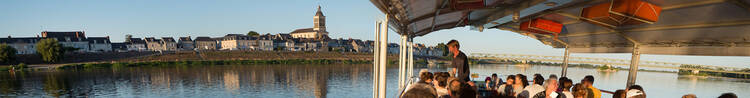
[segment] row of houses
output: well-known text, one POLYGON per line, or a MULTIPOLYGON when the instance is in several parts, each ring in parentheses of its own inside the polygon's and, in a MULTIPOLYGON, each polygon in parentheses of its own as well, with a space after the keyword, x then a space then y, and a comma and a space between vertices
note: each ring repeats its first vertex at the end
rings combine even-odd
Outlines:
POLYGON ((105 52, 112 51, 112 48, 109 36, 103 37, 86 37, 84 32, 80 31, 68 32, 54 32, 42 31, 41 36, 37 35, 36 37, 15 37, 9 36, 6 38, 0 38, 0 43, 9 45, 17 50, 17 54, 32 54, 36 53, 36 43, 43 39, 54 39, 58 41, 64 47, 68 47, 74 49, 73 52, 105 52))
POLYGON ((172 37, 165 37, 157 38, 153 37, 139 38, 126 38, 126 41, 121 43, 112 43, 113 50, 118 51, 174 51, 197 50, 254 50, 269 51, 273 50, 273 43, 271 40, 259 39, 256 37, 252 37, 239 34, 229 34, 223 37, 214 38, 206 37, 196 37, 194 41, 191 36, 185 37, 180 37, 176 40, 172 37))
MULTIPOLYGON (((250 36, 239 34, 230 34, 220 37, 208 37, 204 36, 192 38, 191 36, 174 38, 172 37, 162 37, 158 38, 154 37, 137 38, 127 37, 124 42, 112 43, 109 36, 101 37, 86 37, 84 31, 60 32, 53 32, 43 31, 40 36, 32 37, 14 37, 0 38, 0 43, 9 45, 17 50, 18 54, 32 54, 36 53, 36 43, 43 39, 51 38, 56 40, 65 47, 76 49, 74 52, 109 52, 113 51, 117 52, 136 51, 172 51, 213 50, 241 50, 264 51, 326 51, 349 52, 373 52, 374 41, 370 40, 350 39, 345 39, 341 38, 337 39, 331 39, 326 36, 323 38, 295 38, 288 34, 269 34, 250 36)), ((421 43, 414 46, 415 51, 415 55, 441 55, 442 51, 434 47, 427 47, 421 43)), ((399 45, 391 42, 388 46, 388 53, 397 54, 399 45)))

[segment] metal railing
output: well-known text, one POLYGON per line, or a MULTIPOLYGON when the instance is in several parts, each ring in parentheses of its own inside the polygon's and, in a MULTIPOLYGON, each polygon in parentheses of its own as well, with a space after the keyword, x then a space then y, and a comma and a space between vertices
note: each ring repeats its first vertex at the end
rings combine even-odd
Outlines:
MULTIPOLYGON (((646 61, 642 61, 640 64, 641 67, 656 68, 668 69, 689 70, 693 70, 713 72, 729 73, 740 74, 750 74, 750 72, 740 72, 736 70, 744 70, 749 68, 731 67, 711 65, 687 64, 676 63, 668 62, 646 61), (679 67, 682 65, 686 65, 699 66, 700 68, 679 67), (716 69, 724 69, 722 70, 714 70, 716 69)), ((508 60, 532 61, 553 62, 563 62, 564 56, 551 56, 533 55, 511 54, 500 54, 478 53, 471 53, 469 58, 480 59, 508 60)), ((597 64, 619 66, 629 66, 631 60, 625 59, 598 58, 584 57, 569 57, 570 63, 587 64, 597 64)))

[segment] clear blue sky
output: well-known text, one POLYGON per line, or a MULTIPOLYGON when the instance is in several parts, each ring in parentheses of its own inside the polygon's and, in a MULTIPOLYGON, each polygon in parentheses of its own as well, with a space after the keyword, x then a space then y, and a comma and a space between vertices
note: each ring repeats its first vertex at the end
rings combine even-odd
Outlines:
MULTIPOLYGON (((327 18, 327 28, 332 38, 351 38, 373 40, 374 22, 378 19, 382 19, 383 14, 379 11, 367 0, 340 0, 330 1, 308 0, 203 0, 2 0, 0 4, 0 36, 30 37, 38 35, 42 30, 57 31, 85 30, 88 36, 110 36, 114 42, 123 41, 124 35, 131 34, 137 37, 156 37, 205 36, 217 37, 232 33, 243 34, 251 30, 263 33, 288 33, 295 29, 312 27, 312 17, 315 13, 317 5, 323 5, 323 11, 327 18)), ((506 31, 496 30, 487 30, 483 32, 471 31, 466 27, 439 31, 422 37, 415 38, 415 42, 432 45, 454 39, 461 41, 463 50, 467 52, 527 54, 544 55, 562 55, 562 49, 554 49, 530 38, 506 31)), ((683 56, 649 55, 642 55, 642 61, 657 61, 676 62, 692 64, 705 64, 744 67, 750 67, 750 57, 683 56)), ((600 57, 624 59, 629 59, 631 54, 572 54, 572 56, 585 57, 600 57)), ((397 43, 397 35, 391 31, 389 40, 397 43)))

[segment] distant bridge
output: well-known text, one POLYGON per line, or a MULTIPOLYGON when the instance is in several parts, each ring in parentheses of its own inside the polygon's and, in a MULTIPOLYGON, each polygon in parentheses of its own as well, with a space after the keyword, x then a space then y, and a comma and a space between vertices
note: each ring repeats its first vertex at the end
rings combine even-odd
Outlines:
MULTIPOLYGON (((747 69, 748 68, 732 67, 721 66, 709 65, 687 64, 665 62, 647 61, 643 61, 639 63, 640 67, 656 68, 671 69, 694 70, 712 72, 728 73, 743 74, 750 74, 750 72, 739 72, 739 70, 747 69), (682 65, 686 65, 699 66, 699 68, 693 68, 679 67, 682 65), (714 70, 716 69, 724 69, 722 70, 714 70), (702 69, 704 68, 711 68, 709 69, 702 69)), ((547 62, 557 62, 562 63, 564 58, 563 56, 551 56, 533 55, 511 54, 501 54, 479 53, 471 53, 469 58, 484 60, 513 60, 524 61, 547 62)), ((569 57, 569 63, 586 64, 596 64, 618 66, 622 66, 629 67, 630 63, 630 59, 620 59, 602 58, 580 57, 569 57)))

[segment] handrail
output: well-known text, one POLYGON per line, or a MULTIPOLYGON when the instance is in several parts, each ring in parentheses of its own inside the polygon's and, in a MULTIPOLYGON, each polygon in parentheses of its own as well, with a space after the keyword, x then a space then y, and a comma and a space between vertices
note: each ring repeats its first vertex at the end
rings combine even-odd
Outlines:
POLYGON ((403 85, 406 85, 402 88, 400 88, 399 93, 396 97, 392 97, 394 98, 398 98, 405 93, 405 91, 410 85, 414 83, 414 80, 417 78, 413 77, 409 77, 405 84, 403 85))

